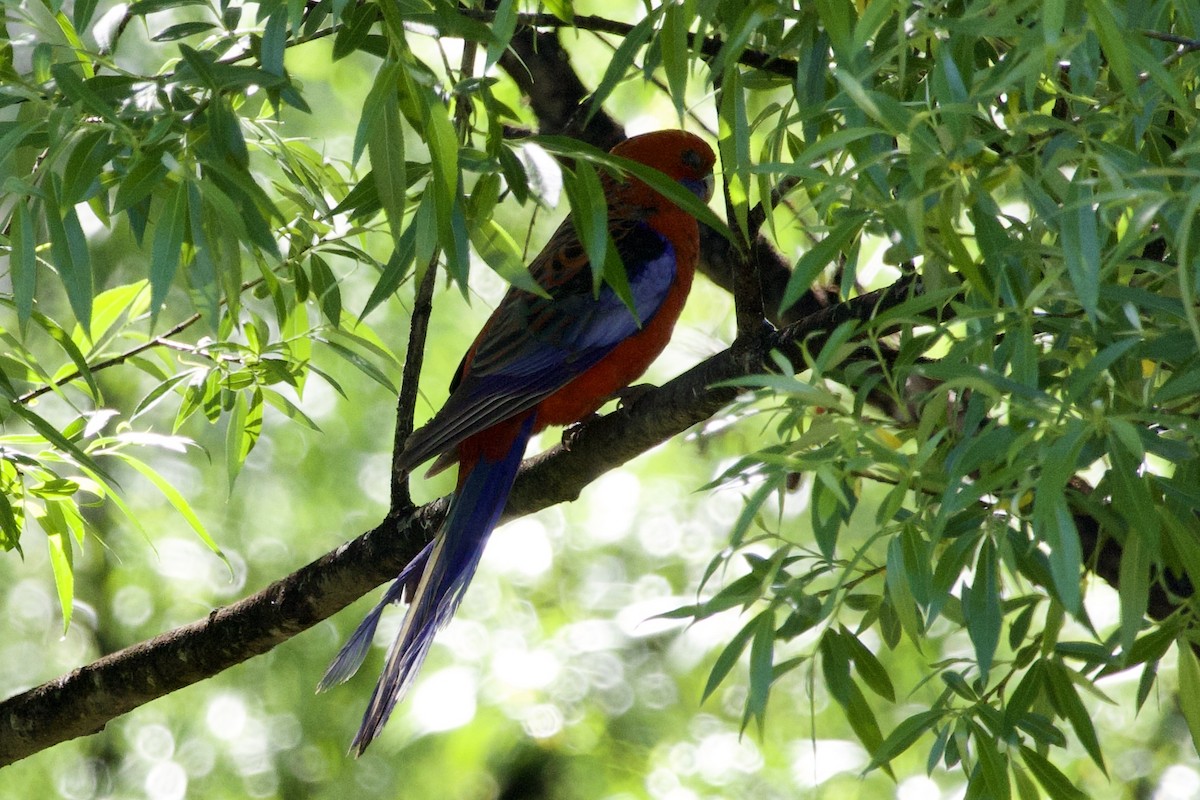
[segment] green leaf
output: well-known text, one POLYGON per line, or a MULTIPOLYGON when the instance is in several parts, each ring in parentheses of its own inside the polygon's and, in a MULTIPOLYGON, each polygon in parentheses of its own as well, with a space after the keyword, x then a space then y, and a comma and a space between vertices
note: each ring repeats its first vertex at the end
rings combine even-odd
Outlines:
POLYGON ((163 307, 177 271, 190 213, 188 205, 189 193, 188 181, 180 181, 171 194, 161 205, 152 245, 149 278, 151 289, 150 308, 153 322, 163 307))
POLYGON ((1045 661, 1045 678, 1056 707, 1071 724, 1085 749, 1102 772, 1107 773, 1102 752, 1091 715, 1080 699, 1067 668, 1057 661, 1045 661))
POLYGON ((309 261, 312 280, 312 287, 323 314, 335 328, 340 324, 342 313, 342 301, 339 283, 326 261, 317 255, 312 255, 309 261))
POLYGON ((262 431, 263 413, 264 405, 262 391, 256 388, 248 401, 245 393, 237 393, 233 409, 228 419, 225 447, 227 476, 231 491, 246 459, 256 443, 262 431))
POLYGON ((976 723, 971 723, 973 749, 976 753, 985 791, 982 795, 990 800, 1008 800, 1011 796, 1011 788, 1008 778, 1008 758, 1000 752, 995 739, 986 729, 976 723))
POLYGON ((500 0, 495 9, 490 29, 492 37, 488 44, 485 63, 483 72, 486 74, 497 61, 508 47, 516 27, 517 19, 517 3, 513 0, 500 0))
POLYGON ((33 223, 28 204, 24 201, 18 199, 13 214, 10 231, 11 252, 10 257, 14 300, 20 328, 23 332, 31 316, 34 296, 36 289, 36 251, 37 243, 33 227, 33 223))
POLYGON ((546 9, 557 18, 567 23, 572 23, 574 18, 573 0, 546 0, 545 5, 546 9))
POLYGON ((90 328, 93 292, 93 276, 87 243, 74 207, 60 210, 56 191, 57 179, 48 182, 47 187, 48 200, 44 205, 46 223, 50 239, 52 259, 66 290, 69 302, 77 320, 86 331, 90 328))
POLYGON ((761 736, 765 723, 765 716, 771 685, 774 679, 774 648, 775 632, 773 611, 769 609, 758 616, 754 624, 755 631, 751 645, 750 656, 749 691, 746 701, 742 724, 743 731, 751 719, 756 719, 761 736))
POLYGON ((1200 664, 1192 644, 1185 637, 1180 637, 1177 642, 1179 688, 1178 699, 1181 711, 1187 724, 1195 748, 1200 752, 1200 664))
POLYGON ((35 311, 32 315, 33 320, 54 340, 69 358, 78 372, 84 379, 91 397, 97 402, 101 402, 102 395, 99 388, 94 379, 90 366, 85 357, 67 332, 53 320, 41 313, 35 311))
MULTIPOLYGON (((56 530, 52 524, 46 532, 51 564, 63 619, 63 630, 65 634, 69 627, 72 614, 74 591, 73 548, 70 537, 65 531, 56 530)), ((56 506, 52 503, 47 505, 47 512, 56 506)), ((48 521, 44 517, 40 521, 45 527, 48 521)))
POLYGON ((840 633, 849 655, 853 661, 857 672, 864 682, 874 693, 891 702, 895 702, 895 691, 891 680, 885 668, 872 651, 867 647, 845 627, 841 625, 840 633))
POLYGON ((150 195, 164 180, 168 171, 162 160, 162 153, 157 151, 144 152, 130 164, 119 182, 112 209, 114 213, 127 209, 138 204, 150 195))
POLYGON ((674 105, 678 118, 682 123, 685 108, 687 83, 690 64, 688 56, 688 27, 693 16, 683 2, 670 2, 666 7, 659 36, 662 58, 662 65, 666 74, 670 97, 674 105))
POLYGON ((320 338, 328 346, 340 357, 393 394, 397 394, 398 390, 388 376, 372 363, 361 355, 342 344, 332 341, 328 338, 320 338))
MULTIPOLYGON (((1119 566, 1119 582, 1120 620, 1119 639, 1123 651, 1129 654, 1143 625, 1148 606, 1153 561, 1150 550, 1141 532, 1131 528, 1122 548, 1119 566)), ((1157 512, 1152 512, 1151 520, 1157 521, 1157 512)))
POLYGON ((1000 638, 1002 623, 1002 612, 1000 603, 999 566, 995 545, 991 538, 985 538, 975 565, 975 579, 969 590, 964 587, 963 610, 968 633, 975 648, 977 661, 982 679, 986 682, 1000 638))
POLYGON ((530 293, 548 296, 544 289, 534 280, 524 263, 518 246, 505 229, 493 219, 473 220, 470 226, 472 243, 482 259, 507 282, 530 293))
POLYGON ((792 272, 780 302, 779 309, 783 311, 794 305, 801 296, 808 292, 819 274, 845 250, 852 240, 858 236, 867 218, 865 214, 857 213, 847 213, 827 235, 800 258, 792 272))
POLYGON ((404 134, 394 80, 373 101, 370 97, 367 101, 379 103, 374 110, 367 137, 367 147, 372 167, 372 175, 393 239, 393 245, 398 247, 402 233, 407 193, 407 177, 404 134))
POLYGON ((1127 26, 1118 22, 1113 13, 1111 1, 1105 0, 1085 0, 1086 9, 1100 41, 1101 48, 1107 59, 1109 68, 1116 76, 1119 83, 1132 101, 1137 102, 1141 97, 1140 85, 1134 70, 1129 50, 1130 40, 1127 26))
MULTIPOLYGON (((379 305, 395 293, 411 269, 416 250, 416 237, 420 216, 416 215, 402 236, 363 308, 359 316, 360 321, 379 305)), ((422 199, 422 205, 427 201, 428 195, 422 199)))
POLYGON ((84 109, 92 114, 102 117, 105 121, 118 126, 121 123, 113 107, 92 90, 77 72, 79 64, 65 62, 52 65, 50 71, 58 88, 71 101, 79 103, 84 109))
POLYGON ((170 42, 207 32, 218 27, 215 23, 199 21, 190 21, 171 25, 150 37, 153 42, 170 42))
POLYGON ((1099 235, 1092 186, 1082 168, 1071 181, 1060 218, 1060 243, 1069 276, 1079 301, 1085 312, 1094 320, 1098 310, 1101 260, 1099 235))
POLYGON ((0 491, 0 542, 5 550, 10 550, 14 547, 18 547, 21 536, 21 525, 18 521, 6 492, 0 491))
POLYGON ((874 753, 871 761, 864 771, 869 772, 886 764, 908 749, 923 735, 934 727, 945 716, 943 711, 935 709, 920 712, 902 721, 882 743, 874 753))
POLYGON ((654 8, 623 37, 620 44, 610 58, 601 81, 593 92, 590 99, 585 124, 591 120, 601 109, 604 102, 632 67, 636 53, 640 51, 654 29, 659 17, 668 6, 664 4, 654 8))
POLYGON ((718 143, 725 172, 726 192, 739 228, 745 237, 749 235, 748 218, 750 195, 750 172, 751 166, 750 145, 750 133, 745 102, 745 92, 741 84, 740 73, 735 65, 727 71, 721 85, 719 99, 719 134, 718 143))
POLYGON ((1045 758, 1029 747, 1021 745, 1020 752, 1024 762, 1037 781, 1046 791, 1052 800, 1088 800, 1088 795, 1075 787, 1071 781, 1056 767, 1045 758))
POLYGON ((271 389, 262 388, 263 398, 273 407, 277 409, 294 422, 298 422, 311 430, 321 432, 320 427, 293 403, 281 394, 271 389))
POLYGON ((184 496, 167 480, 147 464, 125 452, 115 451, 114 455, 126 463, 150 481, 184 519, 203 542, 208 546, 210 550, 221 558, 231 570, 230 562, 215 541, 210 535, 184 496))
POLYGON ((284 57, 288 34, 288 15, 287 8, 282 6, 271 14, 263 31, 260 48, 260 64, 265 72, 281 77, 285 75, 284 66, 284 57))
POLYGON ((571 221, 590 263, 592 275, 593 291, 597 291, 602 283, 610 238, 608 230, 608 209, 601 182, 594 168, 585 161, 576 162, 574 172, 563 171, 564 186, 571 208, 571 221))
POLYGON ((721 683, 735 665, 751 638, 757 631, 757 617, 742 628, 724 648, 714 663, 701 698, 701 703, 708 699, 721 683))
POLYGON ((469 264, 464 208, 459 201, 461 194, 459 171, 458 140, 446 107, 429 89, 421 94, 426 138, 430 152, 438 236, 438 241, 446 255, 446 261, 449 272, 465 294, 468 280, 469 264))

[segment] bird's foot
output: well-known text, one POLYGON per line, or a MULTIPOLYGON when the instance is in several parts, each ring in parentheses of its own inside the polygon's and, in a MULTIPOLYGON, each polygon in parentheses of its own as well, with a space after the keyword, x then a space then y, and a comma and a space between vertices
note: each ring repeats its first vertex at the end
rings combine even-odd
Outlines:
POLYGON ((594 420, 599 418, 599 414, 593 413, 582 420, 568 426, 563 430, 561 442, 562 448, 569 451, 585 428, 594 420))
POLYGON ((614 393, 614 397, 618 400, 618 408, 624 408, 632 406, 638 402, 642 397, 658 387, 652 384, 635 384, 623 388, 614 393))

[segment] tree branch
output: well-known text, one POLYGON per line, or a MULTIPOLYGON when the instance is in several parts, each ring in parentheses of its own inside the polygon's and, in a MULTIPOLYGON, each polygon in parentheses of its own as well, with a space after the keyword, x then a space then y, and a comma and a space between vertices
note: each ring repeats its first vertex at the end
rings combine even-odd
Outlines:
MULTIPOLYGON (((435 533, 447 509, 445 498, 412 510, 394 509, 377 527, 237 603, 214 610, 206 618, 109 655, 57 679, 0 702, 0 767, 57 744, 101 730, 110 720, 152 700, 202 680, 267 651, 325 619, 379 585, 395 577, 435 533)), ((524 464, 504 512, 506 521, 578 497, 583 488, 603 474, 715 414, 736 396, 737 389, 714 384, 768 369, 772 349, 798 356, 800 341, 819 349, 822 336, 849 319, 864 320, 907 299, 914 284, 906 281, 833 307, 779 332, 766 327, 749 341, 713 356, 629 406, 584 426, 567 451, 558 446, 524 464)))

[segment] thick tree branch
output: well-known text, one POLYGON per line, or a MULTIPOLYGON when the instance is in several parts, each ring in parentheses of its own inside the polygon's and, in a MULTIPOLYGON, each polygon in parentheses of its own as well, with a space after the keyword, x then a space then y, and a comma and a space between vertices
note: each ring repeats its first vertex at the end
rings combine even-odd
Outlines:
MULTIPOLYGON (((267 651, 325 619, 397 574, 433 535, 447 508, 444 498, 411 511, 394 510, 379 526, 241 601, 213 611, 208 617, 112 654, 57 679, 0 702, 0 767, 54 745, 101 730, 110 720, 145 703, 202 680, 267 651)), ((819 349, 821 336, 849 319, 863 320, 908 298, 912 285, 906 282, 832 307, 780 332, 765 328, 749 341, 717 354, 631 405, 583 427, 569 451, 558 447, 525 463, 513 489, 504 518, 524 515, 576 497, 593 479, 715 414, 735 396, 737 390, 713 384, 767 369, 769 351, 778 350, 798 356, 798 343, 806 341, 819 349)))

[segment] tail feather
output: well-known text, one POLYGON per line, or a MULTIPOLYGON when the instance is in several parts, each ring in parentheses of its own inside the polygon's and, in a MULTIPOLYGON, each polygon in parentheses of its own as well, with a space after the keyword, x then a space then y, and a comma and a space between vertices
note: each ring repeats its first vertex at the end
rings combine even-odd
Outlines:
POLYGON ((424 571, 435 542, 431 540, 403 570, 389 588, 381 600, 363 620, 329 666, 317 687, 317 692, 322 692, 346 681, 358 671, 371 645, 380 619, 385 608, 392 603, 399 603, 403 597, 405 588, 414 572, 424 571))
MULTIPOLYGON (((482 456, 461 480, 442 531, 434 541, 408 612, 365 712, 361 726, 351 745, 351 752, 359 756, 381 730, 396 705, 411 685, 430 648, 437 631, 450 620, 475 572, 488 537, 499 521, 533 428, 533 413, 517 428, 517 434, 506 452, 495 461, 482 456)), ((383 606, 401 596, 403 575, 359 628, 330 668, 327 677, 332 682, 350 667, 360 663, 373 633, 383 606)))

